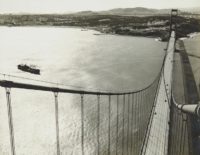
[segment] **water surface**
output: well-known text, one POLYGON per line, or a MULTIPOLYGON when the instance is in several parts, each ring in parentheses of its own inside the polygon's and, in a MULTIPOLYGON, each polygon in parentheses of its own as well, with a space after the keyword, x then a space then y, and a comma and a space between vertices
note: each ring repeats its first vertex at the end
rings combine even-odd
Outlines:
MULTIPOLYGON (((113 35, 93 35, 98 32, 92 30, 86 31, 82 31, 78 28, 38 27, 0 27, 0 73, 4 73, 29 78, 65 84, 67 88, 78 89, 72 86, 78 86, 82 89, 93 90, 101 90, 124 91, 137 90, 146 86, 154 80, 160 69, 164 53, 165 43, 157 42, 153 38, 136 37, 113 35), (25 73, 17 69, 17 65, 21 63, 33 64, 38 66, 41 70, 41 76, 25 73)), ((16 153, 22 155, 45 155, 56 154, 56 146, 54 108, 54 97, 52 92, 46 92, 15 89, 11 89, 16 147, 16 153)), ((80 119, 80 96, 71 94, 59 94, 59 112, 61 148, 63 154, 67 154, 75 155, 80 154, 81 147, 80 142, 81 128, 80 119)), ((86 154, 94 154, 96 150, 96 141, 94 138, 96 135, 96 96, 86 96, 84 100, 86 107, 86 114, 85 118, 86 126, 85 130, 86 144, 86 154)), ((10 150, 5 90, 0 87, 0 154, 7 154, 10 150)), ((107 109, 107 99, 105 96, 101 101, 101 145, 101 150, 103 154, 106 149, 107 138, 106 121, 108 117, 105 113, 107 109)), ((11 77, 1 76, 1 79, 14 80, 24 82, 51 85, 39 82, 29 81, 11 77)), ((114 123, 115 117, 113 113, 111 123, 114 123)), ((112 102, 113 112, 115 104, 113 98, 112 102)), ((115 124, 112 124, 114 130, 115 124)))

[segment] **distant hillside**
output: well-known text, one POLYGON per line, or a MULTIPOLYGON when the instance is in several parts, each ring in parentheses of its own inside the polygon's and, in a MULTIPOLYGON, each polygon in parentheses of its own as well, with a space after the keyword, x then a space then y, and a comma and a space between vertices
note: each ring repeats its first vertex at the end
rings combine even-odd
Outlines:
MULTIPOLYGON (((117 8, 109 10, 96 12, 92 11, 84 11, 75 13, 75 15, 114 15, 131 16, 141 16, 164 15, 170 14, 171 9, 153 9, 141 7, 137 7, 133 8, 117 8)), ((200 8, 182 8, 184 9, 179 9, 179 13, 190 14, 195 13, 199 13, 200 15, 200 8)))
POLYGON ((76 15, 114 15, 131 16, 139 16, 143 15, 144 16, 150 15, 154 15, 169 14, 170 13, 170 9, 153 9, 140 7, 136 7, 134 8, 117 8, 109 10, 96 12, 92 11, 83 11, 75 13, 73 14, 76 15))
POLYGON ((150 15, 165 14, 169 14, 170 10, 171 9, 162 9, 160 10, 156 9, 152 9, 140 7, 135 7, 137 8, 118 8, 106 11, 102 11, 98 13, 105 14, 120 15, 150 15))
POLYGON ((98 15, 99 13, 98 12, 90 11, 79 11, 81 12, 73 13, 75 15, 81 15, 85 16, 92 15, 98 15))

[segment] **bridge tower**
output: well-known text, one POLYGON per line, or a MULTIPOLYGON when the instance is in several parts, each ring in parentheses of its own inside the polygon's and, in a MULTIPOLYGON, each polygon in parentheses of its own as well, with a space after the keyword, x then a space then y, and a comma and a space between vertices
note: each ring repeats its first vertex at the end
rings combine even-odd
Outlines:
POLYGON ((171 31, 176 31, 176 24, 175 20, 178 15, 178 9, 173 9, 171 10, 170 23, 170 33, 171 35, 171 31))

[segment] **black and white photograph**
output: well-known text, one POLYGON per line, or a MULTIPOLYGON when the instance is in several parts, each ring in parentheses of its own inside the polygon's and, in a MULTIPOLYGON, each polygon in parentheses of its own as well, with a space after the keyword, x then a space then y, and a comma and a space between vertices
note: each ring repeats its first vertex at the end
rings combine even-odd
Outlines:
POLYGON ((0 155, 200 155, 200 0, 195 0, 0 0, 0 155))

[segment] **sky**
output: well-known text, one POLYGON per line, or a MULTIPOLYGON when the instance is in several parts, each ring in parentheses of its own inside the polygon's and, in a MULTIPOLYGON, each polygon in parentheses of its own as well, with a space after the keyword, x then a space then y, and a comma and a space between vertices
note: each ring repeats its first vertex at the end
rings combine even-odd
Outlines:
POLYGON ((158 9, 167 8, 181 8, 196 7, 200 7, 200 0, 0 0, 0 13, 64 13, 80 11, 89 10, 98 11, 102 10, 106 10, 116 8, 124 8, 141 7, 154 8, 158 9))

